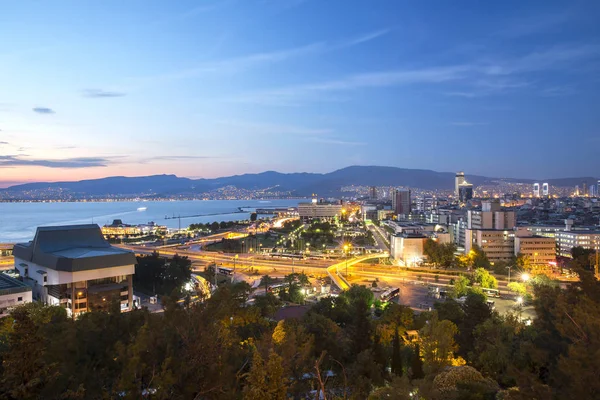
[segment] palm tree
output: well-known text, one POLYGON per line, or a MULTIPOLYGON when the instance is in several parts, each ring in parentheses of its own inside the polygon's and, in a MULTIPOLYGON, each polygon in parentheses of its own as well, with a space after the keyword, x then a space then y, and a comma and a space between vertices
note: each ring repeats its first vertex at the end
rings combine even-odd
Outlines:
POLYGON ((264 285, 265 287, 265 295, 267 294, 269 285, 273 282, 273 280, 269 275, 265 275, 261 277, 260 285, 264 285))

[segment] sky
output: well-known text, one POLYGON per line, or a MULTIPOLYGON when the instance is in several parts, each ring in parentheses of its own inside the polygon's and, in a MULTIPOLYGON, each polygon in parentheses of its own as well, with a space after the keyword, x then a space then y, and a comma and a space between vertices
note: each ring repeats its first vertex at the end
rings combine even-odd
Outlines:
POLYGON ((600 1, 519 1, 283 0, 109 1, 19 1, 0 1, 0 187, 23 182, 75 180, 109 176, 165 174, 207 178, 273 170, 284 172, 328 172, 351 165, 378 165, 450 171, 497 177, 550 178, 600 176, 600 1))

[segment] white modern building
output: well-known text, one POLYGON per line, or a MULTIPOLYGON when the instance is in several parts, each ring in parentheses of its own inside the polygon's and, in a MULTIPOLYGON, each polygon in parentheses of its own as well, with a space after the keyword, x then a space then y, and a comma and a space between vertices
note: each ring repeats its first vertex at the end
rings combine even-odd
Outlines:
POLYGON ((298 211, 300 219, 307 220, 317 218, 333 218, 337 216, 341 216, 343 208, 342 204, 322 203, 312 202, 310 203, 302 203, 298 204, 298 211))
POLYGON ((460 171, 456 173, 455 178, 455 198, 458 199, 459 197, 459 188, 464 182, 465 184, 465 175, 463 171, 460 171))
POLYGON ((545 197, 549 196, 549 184, 547 183, 543 183, 542 186, 542 195, 545 197))
POLYGON ((419 234, 412 234, 404 233, 402 234, 392 235, 390 241, 391 257, 395 260, 399 261, 406 266, 415 266, 423 260, 423 251, 425 242, 428 238, 426 236, 419 234))
POLYGON ((10 311, 13 308, 19 305, 27 303, 32 301, 32 291, 31 287, 16 279, 12 278, 4 273, 0 273, 0 317, 6 316, 10 311))
POLYGON ((598 251, 600 250, 600 231, 583 230, 579 231, 571 231, 567 230, 557 232, 555 236, 556 242, 557 252, 559 256, 571 258, 571 249, 574 247, 581 247, 585 249, 592 249, 598 251))
POLYGON ((112 246, 105 240, 98 224, 85 225, 38 227, 34 239, 27 243, 16 244, 13 251, 15 267, 18 271, 24 283, 32 287, 33 299, 49 304, 65 307, 70 314, 77 314, 91 310, 107 310, 114 301, 120 303, 122 312, 132 309, 133 299, 132 277, 135 272, 136 259, 133 252, 112 246))

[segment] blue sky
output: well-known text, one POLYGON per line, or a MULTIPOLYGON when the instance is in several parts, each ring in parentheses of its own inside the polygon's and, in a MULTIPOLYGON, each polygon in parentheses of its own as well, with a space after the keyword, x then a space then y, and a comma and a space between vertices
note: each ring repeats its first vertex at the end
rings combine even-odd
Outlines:
POLYGON ((324 172, 351 165, 385 165, 494 176, 543 178, 598 175, 600 136, 600 3, 593 1, 554 2, 550 1, 340 1, 303 0, 111 1, 92 2, 70 1, 22 2, 0 2, 0 127, 0 186, 23 181, 80 179, 116 175, 140 175, 168 173, 192 177, 213 177, 266 170, 324 172))

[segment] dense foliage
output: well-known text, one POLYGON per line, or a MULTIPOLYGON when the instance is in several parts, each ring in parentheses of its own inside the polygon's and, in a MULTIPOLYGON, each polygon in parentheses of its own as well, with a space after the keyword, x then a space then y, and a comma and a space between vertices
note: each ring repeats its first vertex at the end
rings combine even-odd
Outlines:
MULTIPOLYGON (((436 304, 434 311, 416 315, 406 306, 390 303, 375 318, 372 291, 355 285, 338 296, 321 299, 303 317, 276 322, 269 318, 280 306, 279 300, 265 289, 272 279, 265 276, 253 306, 246 305, 252 289, 245 283, 223 285, 207 302, 184 306, 165 296, 165 313, 153 314, 141 309, 120 315, 117 304, 110 312, 90 312, 75 320, 68 318, 64 309, 32 303, 16 308, 10 316, 0 320, 0 398, 11 399, 260 399, 311 398, 342 399, 592 399, 600 397, 600 381, 596 378, 600 365, 600 285, 590 273, 581 271, 581 281, 564 290, 541 281, 535 284, 535 306, 538 317, 530 327, 523 324, 516 315, 501 316, 487 308, 484 295, 470 291, 463 305, 452 300, 436 304)), ((288 277, 288 288, 302 285, 303 276, 288 277)))

